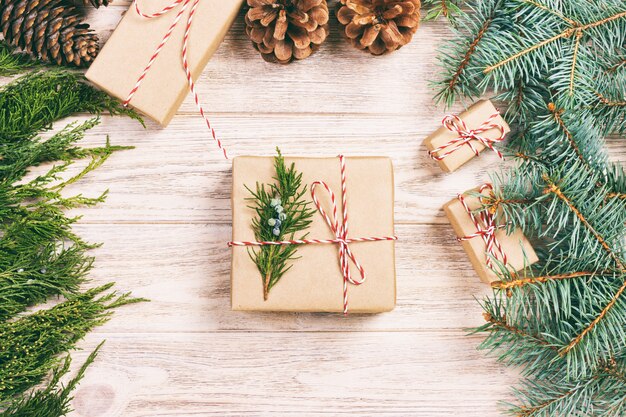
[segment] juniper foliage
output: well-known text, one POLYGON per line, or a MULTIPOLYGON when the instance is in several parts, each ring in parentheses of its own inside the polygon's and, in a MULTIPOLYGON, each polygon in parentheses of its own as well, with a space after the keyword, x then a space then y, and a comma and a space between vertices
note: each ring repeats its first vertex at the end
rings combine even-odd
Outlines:
POLYGON ((488 334, 481 347, 496 353, 503 362, 522 369, 523 379, 515 391, 517 401, 505 407, 512 415, 529 417, 566 416, 623 416, 626 412, 626 177, 623 165, 609 161, 604 137, 610 133, 623 137, 626 111, 626 4, 621 0, 588 1, 584 0, 487 0, 469 2, 469 12, 463 15, 456 31, 458 37, 442 49, 441 60, 445 75, 438 83, 437 99, 450 105, 456 99, 473 99, 493 90, 508 109, 505 117, 514 125, 505 150, 514 166, 492 176, 495 187, 492 197, 484 200, 486 208, 499 211, 509 231, 519 227, 531 240, 539 255, 540 262, 515 274, 502 267, 498 268, 499 281, 492 283, 494 294, 482 301, 486 323, 475 331, 488 334))
MULTIPOLYGON (((248 189, 252 196, 248 200, 256 214, 252 221, 252 225, 257 241, 273 241, 292 240, 296 238, 296 233, 303 232, 309 227, 314 211, 311 207, 311 202, 305 198, 307 191, 307 186, 302 184, 302 174, 297 171, 294 163, 287 166, 279 149, 277 147, 277 155, 274 159, 275 183, 265 185, 257 182, 255 190, 248 189)), ((271 289, 291 267, 288 261, 296 259, 297 245, 270 245, 261 247, 257 250, 250 249, 248 253, 257 266, 263 280, 264 292, 264 300, 268 298, 271 289)), ((302 239, 306 235, 297 238, 302 239)))
MULTIPOLYGON (((105 146, 87 149, 77 145, 87 131, 99 122, 98 113, 124 114, 138 119, 135 113, 124 108, 110 97, 88 85, 81 74, 37 68, 33 72, 21 76, 0 89, 0 408, 2 417, 25 416, 57 417, 67 414, 72 391, 95 356, 90 356, 86 363, 68 384, 62 385, 59 379, 69 371, 68 351, 76 348, 76 343, 88 332, 108 319, 113 309, 125 304, 141 301, 126 294, 117 295, 111 289, 112 284, 89 290, 80 290, 94 261, 87 251, 95 245, 86 242, 71 230, 78 217, 67 217, 65 211, 70 208, 93 205, 103 201, 107 193, 94 197, 64 195, 64 189, 101 165, 113 152, 128 148, 112 146, 107 139, 105 146), (95 113, 95 117, 79 124, 71 123, 48 137, 40 135, 58 120, 79 112, 95 113), (90 162, 76 175, 68 178, 63 173, 76 159, 89 158, 90 162), (28 174, 32 168, 48 162, 51 168, 36 176, 28 174), (54 297, 59 301, 55 307, 42 308, 37 305, 54 297), (46 380, 48 384, 40 389, 32 389, 46 380)), ((17 74, 33 68, 33 64, 0 44, 0 75, 17 74)))
POLYGON ((71 394, 83 377, 89 365, 94 361, 104 341, 92 352, 76 374, 68 383, 63 384, 60 379, 70 372, 71 359, 69 355, 65 356, 59 365, 54 368, 50 380, 43 389, 36 390, 14 402, 0 414, 1 417, 46 417, 67 415, 71 410, 70 403, 72 399, 71 394))

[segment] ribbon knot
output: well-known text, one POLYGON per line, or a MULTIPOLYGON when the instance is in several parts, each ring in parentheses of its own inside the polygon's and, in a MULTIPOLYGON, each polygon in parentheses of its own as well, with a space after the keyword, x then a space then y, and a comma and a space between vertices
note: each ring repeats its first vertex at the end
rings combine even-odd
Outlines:
POLYGON ((500 115, 497 112, 492 115, 476 129, 469 129, 465 122, 457 115, 446 115, 442 121, 442 125, 448 130, 457 134, 456 138, 430 151, 429 155, 432 159, 440 161, 467 144, 477 157, 480 152, 474 145, 473 141, 477 141, 493 151, 497 154, 499 158, 503 159, 503 155, 494 145, 504 140, 505 136, 505 131, 503 126, 493 122, 500 115), (493 139, 485 136, 481 136, 481 134, 494 128, 499 130, 500 134, 497 138, 493 139))
POLYGON ((343 155, 339 155, 341 171, 341 194, 342 200, 341 225, 337 215, 338 210, 335 193, 324 181, 316 181, 311 184, 311 195, 318 212, 322 215, 335 237, 334 239, 306 239, 279 241, 266 241, 260 242, 238 241, 229 242, 228 246, 258 246, 281 245, 322 244, 339 244, 339 264, 343 278, 343 313, 348 314, 348 283, 357 286, 363 284, 366 279, 366 272, 350 249, 350 243, 359 242, 396 241, 397 236, 370 237, 348 238, 348 214, 345 159, 343 155), (318 186, 323 187, 327 192, 331 201, 332 211, 330 216, 319 202, 316 192, 318 186), (349 263, 353 263, 359 272, 360 278, 353 278, 349 263))
POLYGON ((347 192, 345 181, 345 161, 343 155, 339 155, 341 166, 342 209, 341 224, 338 222, 336 196, 332 189, 323 181, 316 181, 311 184, 311 193, 313 201, 318 210, 325 220, 329 227, 336 237, 335 242, 339 244, 339 263, 343 278, 343 289, 344 315, 348 310, 348 283, 357 286, 363 284, 366 279, 366 272, 350 249, 349 243, 354 240, 348 239, 348 225, 347 192), (326 190, 329 195, 332 207, 332 217, 324 210, 319 201, 316 194, 316 187, 321 186, 326 190), (360 273, 360 279, 352 277, 350 266, 351 261, 360 273))
MULTIPOLYGON (((492 258, 503 261, 501 262, 507 265, 507 256, 495 234, 497 230, 505 226, 497 225, 496 212, 492 213, 491 210, 484 209, 477 215, 470 209, 462 194, 458 194, 458 198, 470 217, 477 231, 469 235, 457 238, 458 241, 466 241, 478 237, 482 238, 486 246, 486 251, 488 255, 486 261, 486 265, 493 270, 493 265, 492 258)), ((493 188, 491 184, 483 184, 478 191, 482 194, 486 189, 492 192, 493 188)), ((478 198, 482 200, 483 196, 478 198)))
POLYGON ((154 52, 149 61, 126 98, 122 104, 126 107, 129 105, 133 97, 140 87, 144 79, 162 50, 171 37, 172 33, 180 20, 187 7, 191 4, 191 8, 186 23, 181 52, 182 65, 189 85, 189 89, 193 96, 197 109, 204 120, 211 135, 220 150, 223 152, 224 158, 228 159, 227 153, 211 124, 210 120, 206 115, 197 93, 188 61, 188 51, 189 35, 193 22, 193 18, 200 0, 177 0, 160 10, 154 13, 144 13, 139 6, 138 0, 134 0, 134 10, 140 16, 146 19, 158 18, 167 14, 182 3, 182 7, 178 12, 168 30, 154 52))

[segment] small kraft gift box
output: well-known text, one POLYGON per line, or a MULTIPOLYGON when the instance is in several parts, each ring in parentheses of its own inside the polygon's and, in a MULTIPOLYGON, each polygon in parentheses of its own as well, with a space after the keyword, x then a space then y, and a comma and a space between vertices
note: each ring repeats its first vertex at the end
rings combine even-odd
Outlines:
POLYGON ((281 158, 242 156, 233 159, 232 213, 233 217, 232 246, 231 298, 232 310, 307 312, 377 313, 393 310, 396 301, 393 170, 391 160, 385 157, 334 157, 328 158, 284 157, 284 168, 280 168, 281 158), (277 282, 273 280, 270 291, 259 265, 259 255, 263 250, 270 251, 279 244, 281 249, 289 247, 296 251, 284 266, 286 270, 277 282), (295 202, 277 194, 277 188, 265 188, 269 184, 275 184, 282 175, 278 173, 293 170, 296 179, 301 179, 301 203, 296 210, 287 208, 295 202), (288 224, 291 216, 298 216, 306 212, 308 225, 305 231, 282 236, 280 228, 288 224), (263 203, 254 198, 253 194, 262 197, 263 203), (264 236, 269 236, 269 241, 259 241, 264 236))
POLYGON ((424 140, 425 145, 431 158, 437 161, 442 170, 446 172, 453 172, 486 149, 491 149, 502 159, 502 154, 493 146, 503 141, 510 128, 490 100, 483 100, 477 102, 464 112, 459 115, 446 115, 442 121, 442 126, 424 140))
POLYGON ((495 271, 503 267, 512 272, 517 272, 537 262, 538 258, 532 246, 520 229, 516 229, 511 233, 507 235, 506 224, 502 223, 499 213, 483 207, 482 198, 492 198, 492 187, 489 183, 478 188, 459 195, 455 199, 444 205, 444 211, 450 221, 457 236, 481 280, 489 284, 499 279, 495 271))
POLYGON ((186 72, 188 70, 194 83, 222 41, 241 7, 244 0, 136 0, 124 16, 86 73, 88 79, 106 92, 118 98, 165 127, 171 120, 190 90, 186 72), (183 64, 184 35, 188 26, 190 31, 187 41, 187 70, 183 64), (193 10, 192 25, 188 19, 193 10))

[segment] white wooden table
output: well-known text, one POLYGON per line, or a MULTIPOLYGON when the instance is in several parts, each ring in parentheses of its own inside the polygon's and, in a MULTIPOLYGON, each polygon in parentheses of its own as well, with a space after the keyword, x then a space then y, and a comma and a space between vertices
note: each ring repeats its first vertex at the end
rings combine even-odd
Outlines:
MULTIPOLYGON (((499 416, 498 401, 509 399, 509 387, 518 376, 475 349, 482 336, 467 336, 467 328, 482 324, 481 309, 475 299, 491 292, 475 275, 440 208, 455 194, 480 184, 500 162, 488 151, 455 174, 445 176, 427 156, 421 142, 438 124, 445 110, 433 104, 429 81, 437 75, 436 50, 451 35, 444 22, 423 24, 412 43, 390 56, 376 58, 354 49, 342 39, 337 24, 332 21, 330 37, 319 53, 306 60, 286 66, 265 64, 246 38, 241 15, 197 84, 219 134, 233 154, 272 155, 277 144, 288 155, 387 155, 393 158, 396 177, 396 208, 398 305, 394 312, 377 315, 259 314, 230 311, 230 252, 225 243, 230 239, 230 168, 209 138, 191 100, 187 100, 167 130, 148 122, 147 130, 129 119, 104 117, 101 125, 89 133, 84 145, 101 145, 108 133, 115 144, 134 145, 137 149, 117 153, 103 166, 68 191, 95 195, 109 188, 109 200, 95 208, 77 210, 84 216, 76 228, 82 237, 105 245, 94 251, 96 265, 91 277, 94 285, 114 280, 119 288, 152 301, 119 309, 109 323, 90 334, 73 357, 78 365, 103 338, 108 341, 75 394, 73 417, 206 416, 333 416, 337 415, 420 416, 499 416)), ((106 39, 129 4, 127 0, 119 0, 108 8, 90 12, 89 20, 106 39)), ((626 147, 615 140, 610 143, 615 159, 626 160, 626 147)))

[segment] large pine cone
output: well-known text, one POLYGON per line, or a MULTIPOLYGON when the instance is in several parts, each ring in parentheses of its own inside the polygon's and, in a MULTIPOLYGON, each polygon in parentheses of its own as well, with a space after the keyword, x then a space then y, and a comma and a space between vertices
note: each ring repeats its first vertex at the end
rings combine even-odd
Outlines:
POLYGON ((88 66, 96 56, 99 50, 97 36, 89 29, 89 25, 81 23, 74 6, 65 6, 60 0, 0 0, 0 25, 5 41, 27 52, 44 62, 49 62, 61 65, 88 66))
POLYGON ((250 7, 245 17, 246 31, 253 44, 267 62, 289 63, 294 59, 304 59, 311 55, 327 37, 329 32, 328 26, 329 12, 326 0, 248 0, 247 2, 250 7))
POLYGON ((396 50, 410 42, 419 25, 420 15, 420 0, 342 0, 337 13, 338 20, 344 27, 346 36, 357 49, 367 50, 374 55, 381 55, 396 50))

